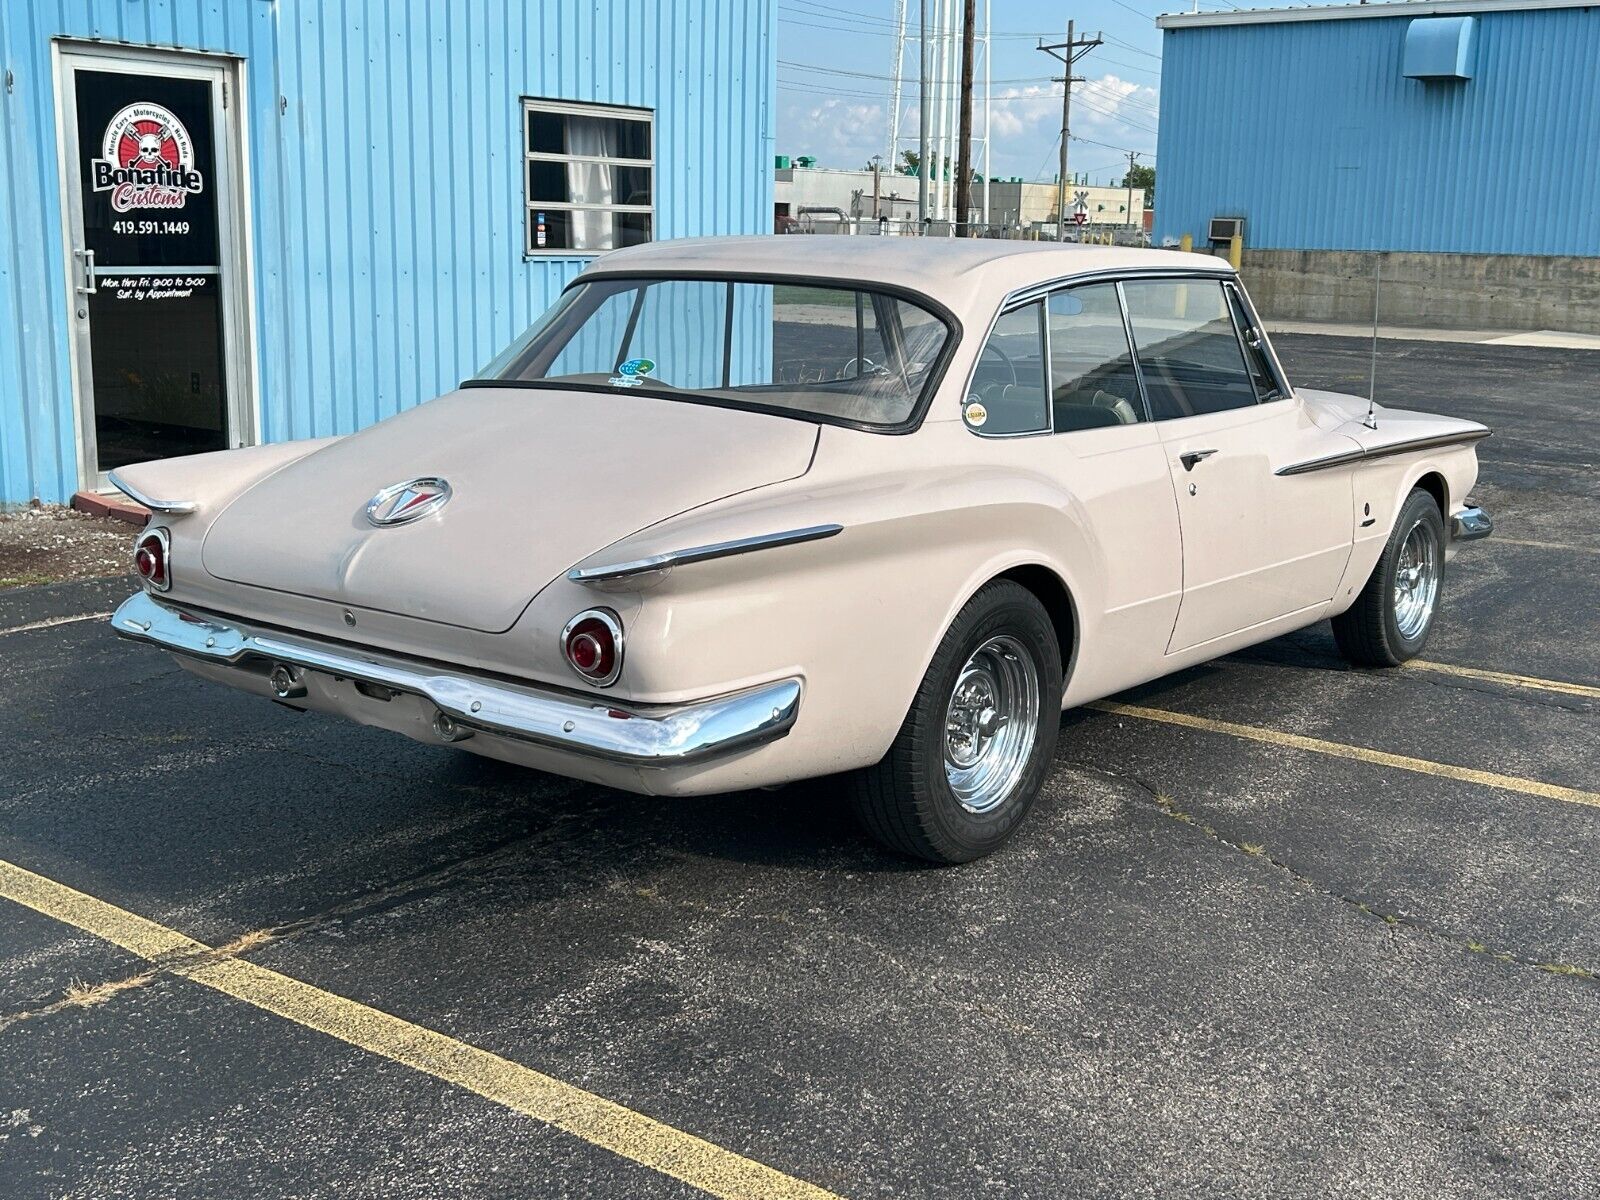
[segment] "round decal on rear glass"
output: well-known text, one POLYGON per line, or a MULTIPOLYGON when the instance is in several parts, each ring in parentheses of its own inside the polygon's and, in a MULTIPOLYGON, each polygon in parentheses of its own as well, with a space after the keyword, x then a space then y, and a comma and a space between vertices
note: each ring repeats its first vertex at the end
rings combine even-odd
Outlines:
POLYGON ((188 195, 203 192, 204 183, 201 172, 196 169, 193 143, 185 126, 168 108, 152 102, 137 102, 121 109, 109 122, 102 140, 101 157, 92 160, 93 190, 111 192, 111 206, 120 213, 136 209, 183 209, 188 195))

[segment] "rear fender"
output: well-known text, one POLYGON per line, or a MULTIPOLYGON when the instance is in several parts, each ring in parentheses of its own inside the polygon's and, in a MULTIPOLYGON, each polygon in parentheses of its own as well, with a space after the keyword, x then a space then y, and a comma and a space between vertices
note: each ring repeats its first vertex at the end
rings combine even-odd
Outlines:
POLYGON ((843 526, 835 536, 686 565, 600 588, 560 578, 541 594, 525 616, 531 630, 557 628, 582 605, 629 605, 623 682, 631 699, 678 702, 788 676, 804 677, 806 693, 797 734, 822 736, 837 771, 875 762, 888 750, 941 638, 961 608, 986 582, 1014 567, 1040 564, 1058 575, 1081 610, 1095 611, 1094 562, 1104 551, 1086 538, 1069 496, 1043 475, 984 469, 944 473, 890 468, 867 480, 797 481, 722 501, 619 542, 581 565, 634 561, 676 550, 827 523, 843 526))

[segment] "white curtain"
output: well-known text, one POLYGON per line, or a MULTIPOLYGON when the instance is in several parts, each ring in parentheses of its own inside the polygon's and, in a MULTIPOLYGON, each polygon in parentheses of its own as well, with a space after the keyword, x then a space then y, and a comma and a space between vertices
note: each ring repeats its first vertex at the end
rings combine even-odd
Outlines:
MULTIPOLYGON (((574 161, 567 164, 569 199, 574 203, 597 204, 617 203, 615 169, 611 164, 574 161)), ((613 156, 617 154, 617 123, 611 120, 570 115, 566 119, 566 152, 573 155, 613 156)), ((614 216, 611 212, 575 210, 571 212, 571 249, 608 250, 616 248, 617 241, 614 216)))

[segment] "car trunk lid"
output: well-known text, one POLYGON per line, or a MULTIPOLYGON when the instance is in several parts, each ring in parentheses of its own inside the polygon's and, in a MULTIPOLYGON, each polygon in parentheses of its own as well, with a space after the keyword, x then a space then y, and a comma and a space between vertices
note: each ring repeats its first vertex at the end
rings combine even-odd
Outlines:
POLYGON ((295 461, 245 491, 216 518, 201 552, 206 570, 222 580, 491 632, 507 631, 537 592, 571 565, 647 525, 720 498, 806 473, 814 450, 818 427, 808 421, 643 396, 537 388, 474 388, 442 397, 295 461), (381 490, 419 477, 448 480, 451 496, 437 511, 413 522, 378 528, 367 518, 367 505, 381 490))

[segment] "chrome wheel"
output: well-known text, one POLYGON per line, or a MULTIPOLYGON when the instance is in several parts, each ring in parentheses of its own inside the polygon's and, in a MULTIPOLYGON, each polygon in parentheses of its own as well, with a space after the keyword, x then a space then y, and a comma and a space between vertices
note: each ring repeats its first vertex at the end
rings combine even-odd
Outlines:
POLYGON ((1010 796, 1028 763, 1037 735, 1041 701, 1038 670, 1031 654, 1015 637, 997 634, 977 648, 960 671, 947 706, 944 755, 948 784, 959 803, 969 812, 980 814, 994 810, 1010 796))
POLYGON ((1406 642, 1414 642, 1427 630, 1437 601, 1441 576, 1442 556, 1437 541, 1423 522, 1418 521, 1408 532, 1402 546, 1394 576, 1393 600, 1396 628, 1406 642))

